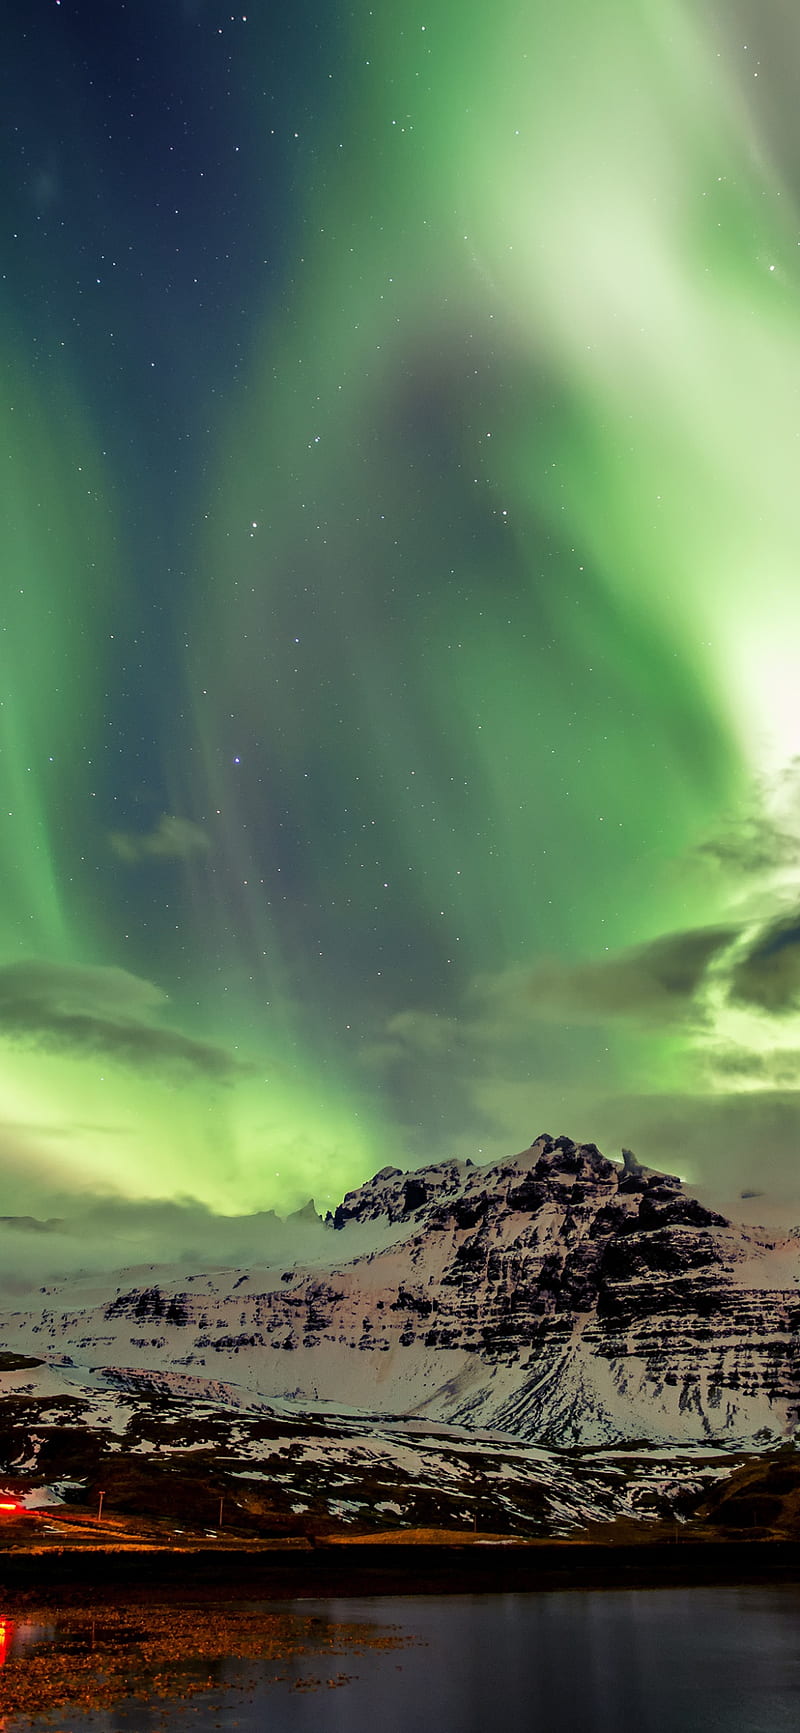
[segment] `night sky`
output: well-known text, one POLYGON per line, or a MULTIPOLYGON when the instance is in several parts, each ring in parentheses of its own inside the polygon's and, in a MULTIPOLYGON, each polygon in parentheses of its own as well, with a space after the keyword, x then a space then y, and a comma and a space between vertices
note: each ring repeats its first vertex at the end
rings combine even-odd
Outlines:
POLYGON ((800 21, 791 0, 466 0, 404 0, 403 5, 255 0, 242 12, 201 0, 6 0, 0 73, 2 461, 0 632, 0 1131, 5 1210, 48 1217, 106 1199, 188 1199, 222 1214, 330 1203, 383 1165, 506 1154, 545 1130, 590 1139, 706 1183, 800 1197, 800 759, 800 131, 796 114, 800 21))

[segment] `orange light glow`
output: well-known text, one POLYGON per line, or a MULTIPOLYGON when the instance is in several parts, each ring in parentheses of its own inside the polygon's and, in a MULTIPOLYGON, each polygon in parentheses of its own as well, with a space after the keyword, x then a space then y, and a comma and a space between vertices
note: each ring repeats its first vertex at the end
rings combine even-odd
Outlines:
POLYGON ((0 1500, 0 1511, 19 1511, 24 1507, 17 1501, 11 1500, 0 1500))
POLYGON ((6 1660, 10 1649, 13 1632, 13 1621, 4 1618, 0 1620, 0 1667, 2 1667, 6 1660))

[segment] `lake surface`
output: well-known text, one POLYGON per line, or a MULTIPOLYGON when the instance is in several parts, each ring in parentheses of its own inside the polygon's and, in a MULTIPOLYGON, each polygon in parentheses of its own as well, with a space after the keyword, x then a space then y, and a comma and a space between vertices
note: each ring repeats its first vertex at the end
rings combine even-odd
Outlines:
POLYGON ((796 1733, 800 1723, 800 1584, 722 1588, 597 1590, 474 1596, 379 1598, 195 1608, 119 1607, 0 1620, 0 1731, 34 1730, 78 1733, 218 1733, 399 1733, 552 1733, 557 1726, 583 1733, 796 1733))

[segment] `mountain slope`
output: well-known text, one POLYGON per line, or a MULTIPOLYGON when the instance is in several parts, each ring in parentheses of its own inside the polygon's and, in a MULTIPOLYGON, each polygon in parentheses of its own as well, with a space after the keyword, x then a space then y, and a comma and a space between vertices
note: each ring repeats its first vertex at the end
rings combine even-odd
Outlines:
POLYGON ((68 1363, 108 1383, 106 1368, 128 1368, 157 1374, 173 1393, 208 1393, 215 1383, 238 1387, 242 1400, 286 1398, 303 1407, 320 1403, 376 1415, 409 1414, 559 1447, 634 1440, 755 1449, 793 1434, 800 1406, 797 1331, 800 1320, 800 1244, 733 1225, 688 1194, 676 1178, 644 1170, 628 1155, 622 1168, 604 1158, 594 1145, 541 1135, 523 1154, 488 1167, 450 1162, 408 1174, 389 1168, 345 1198, 322 1233, 316 1266, 164 1276, 149 1271, 107 1293, 102 1284, 66 1284, 43 1293, 41 1306, 1 1318, 4 1347, 68 1363))

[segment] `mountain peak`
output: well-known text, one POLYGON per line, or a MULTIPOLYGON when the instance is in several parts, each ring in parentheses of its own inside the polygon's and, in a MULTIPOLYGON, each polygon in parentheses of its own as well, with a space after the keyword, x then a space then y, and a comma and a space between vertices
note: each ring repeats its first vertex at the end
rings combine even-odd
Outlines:
POLYGON ((368 1181, 348 1193, 333 1212, 328 1211, 327 1222, 340 1231, 352 1223, 378 1222, 383 1217, 390 1225, 421 1218, 421 1213, 458 1199, 466 1201, 482 1195, 498 1204, 504 1197, 514 1209, 537 1205, 544 1200, 543 1184, 573 1187, 573 1203, 582 1198, 581 1188, 617 1189, 623 1193, 682 1191, 681 1179, 643 1167, 629 1151, 623 1151, 623 1167, 605 1158, 595 1143, 578 1143, 565 1134, 554 1137, 545 1132, 538 1134, 528 1148, 511 1157, 481 1165, 455 1158, 409 1171, 390 1166, 384 1167, 368 1181))

